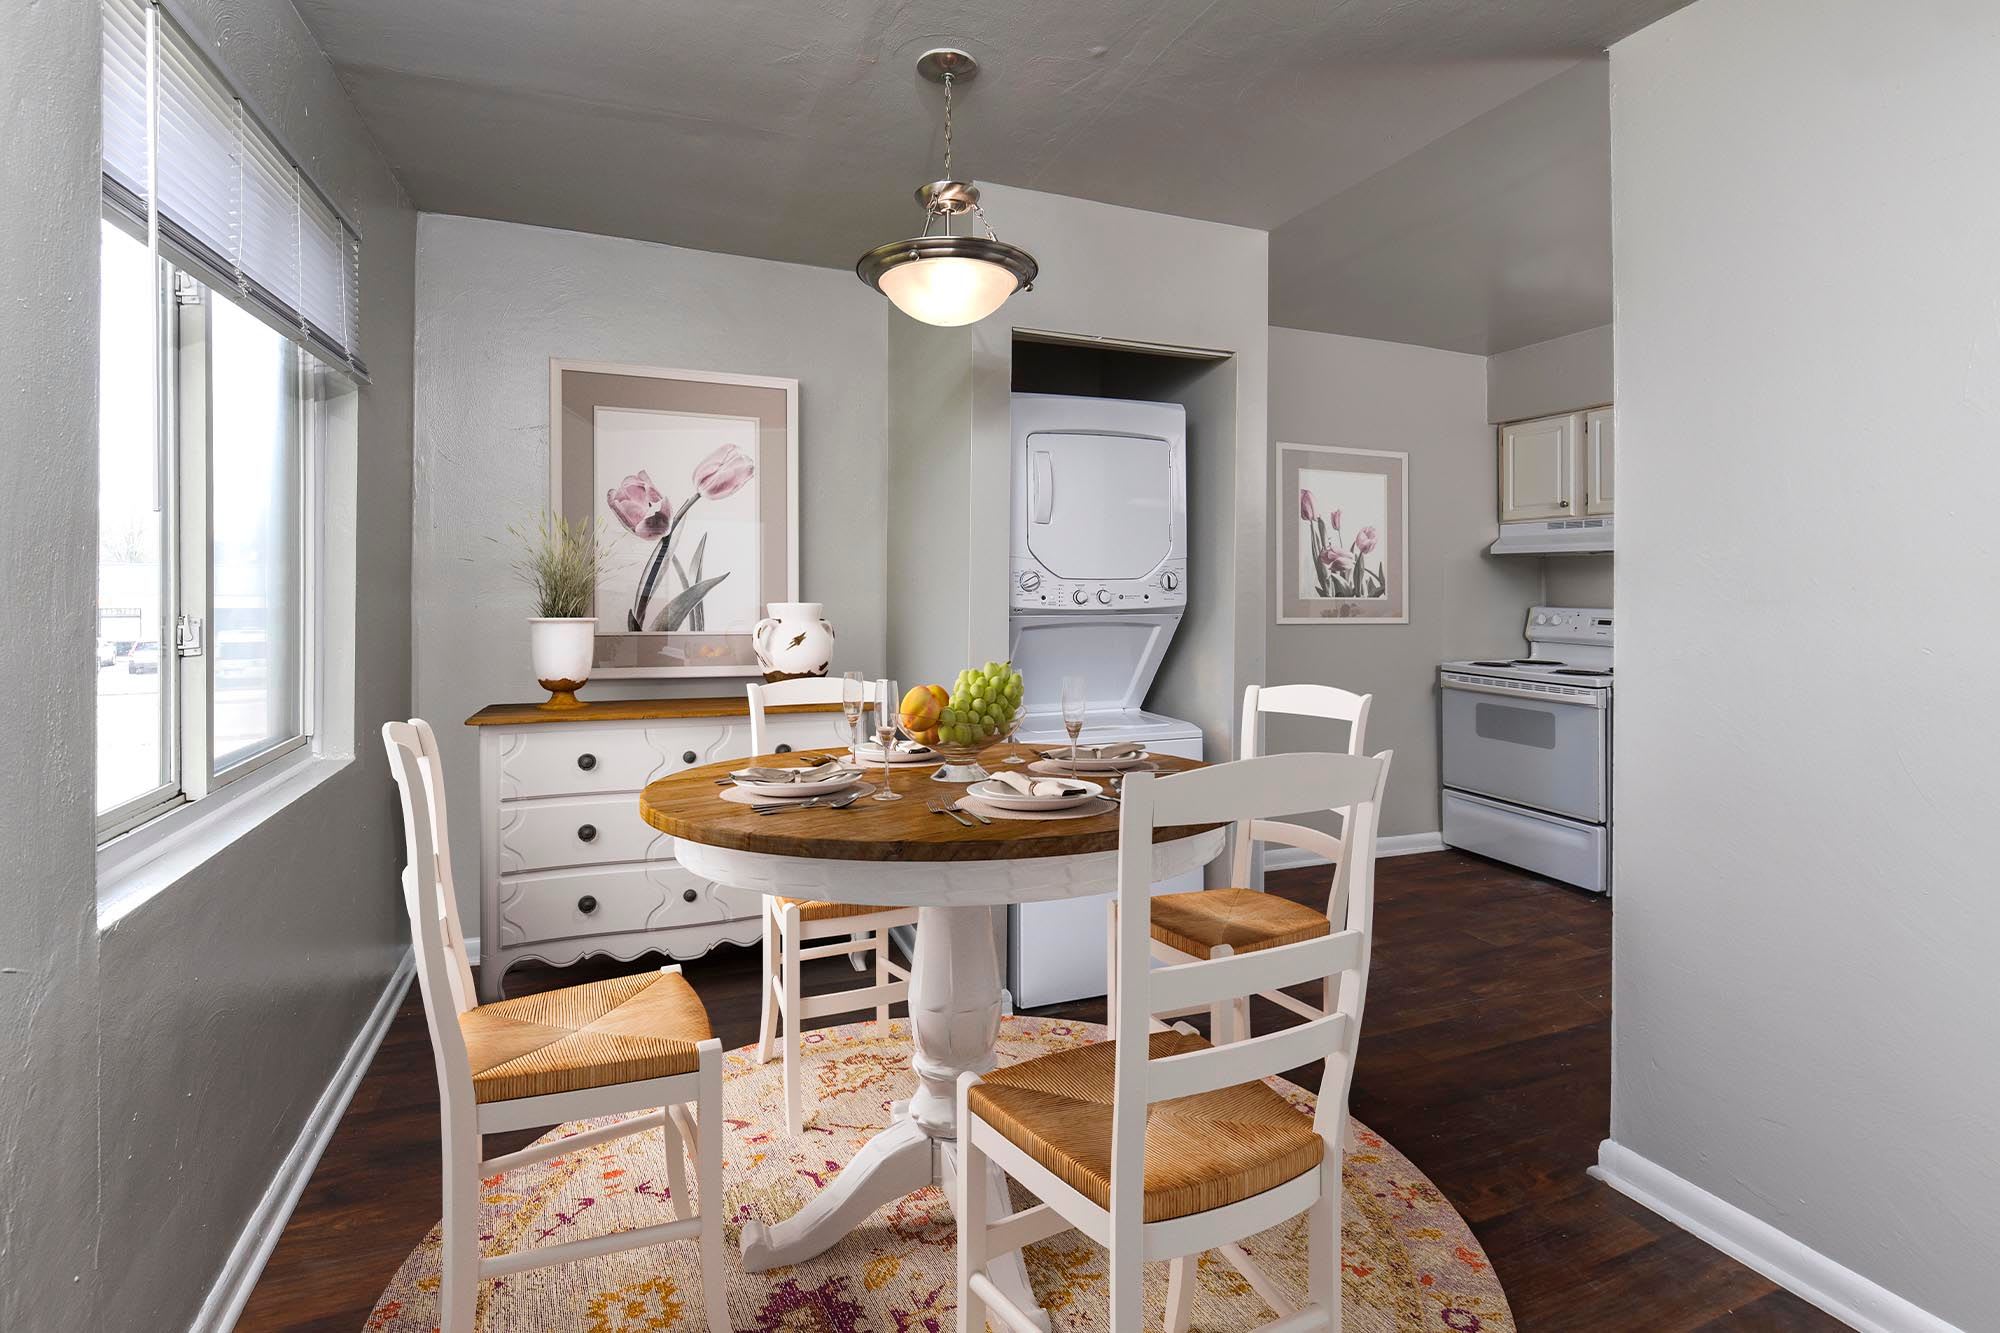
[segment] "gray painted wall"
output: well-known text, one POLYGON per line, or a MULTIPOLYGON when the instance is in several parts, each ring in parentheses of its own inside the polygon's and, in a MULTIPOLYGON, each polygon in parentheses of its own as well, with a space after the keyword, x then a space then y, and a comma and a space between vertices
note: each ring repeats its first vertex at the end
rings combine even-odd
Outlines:
POLYGON ((2000 1234, 2000 1019, 1992 976, 2000 912, 1988 829, 2000 800, 1992 516, 2000 502, 2000 274, 1991 225, 2000 212, 2000 24, 1990 0, 1703 0, 1612 50, 1621 476, 1617 846, 1612 1133, 1617 1142, 1960 1328, 1992 1328, 1991 1241, 2000 1234))
POLYGON ((118 1256, 119 1280, 105 1285, 103 1328, 173 1328, 186 1324, 393 970, 407 935, 397 879, 402 864, 399 816, 378 733, 382 720, 409 715, 410 486, 415 215, 351 109, 329 64, 287 0, 195 0, 186 7, 202 32, 221 37, 213 49, 333 196, 354 215, 364 236, 361 338, 374 380, 359 397, 354 694, 356 762, 102 935, 104 1253, 118 1256))
MULTIPOLYGON (((395 964, 403 937, 394 875, 400 860, 385 762, 365 749, 354 764, 100 935, 94 909, 94 699, 88 686, 94 612, 96 289, 98 237, 98 19, 95 5, 8 6, 0 16, 0 151, 7 179, 37 182, 0 205, 0 256, 20 291, 0 311, 12 419, 25 425, 0 452, 0 544, 8 570, 29 571, 0 603, 0 643, 10 681, 35 705, 9 711, 0 740, 0 838, 11 864, 0 889, 0 1054, 10 1072, 0 1089, 0 1154, 9 1188, 0 1210, 0 1325, 19 1329, 173 1328, 186 1326, 395 964), (101 1252, 114 1280, 93 1269, 101 1252)), ((408 710, 409 338, 414 219, 295 12, 281 0, 198 0, 186 6, 201 31, 228 34, 219 54, 364 229, 364 348, 377 376, 359 403, 360 648, 353 681, 360 730, 408 710)))
POLYGON ((1611 324, 1492 355, 1487 362, 1487 416, 1493 424, 1518 421, 1603 405, 1613 401, 1613 332, 1611 324))
POLYGON ((0 179, 34 185, 0 192, 0 265, 12 289, 0 308, 0 386, 10 421, 0 453, 0 563, 10 586, 0 601, 0 669, 16 701, 0 717, 0 1033, 0 1328, 96 1329, 103 1288, 97 1270, 98 997, 93 846, 95 571, 96 378, 99 185, 97 6, 80 4, 0 5, 0 179))
MULTIPOLYGON (((528 591, 514 580, 508 526, 530 520, 548 504, 548 362, 554 357, 793 377, 800 381, 801 572, 804 598, 824 602, 839 635, 833 670, 879 671, 885 655, 883 492, 887 473, 883 382, 888 340, 883 300, 846 272, 512 224, 426 214, 419 225, 417 320, 415 655, 416 709, 436 726, 449 775, 454 854, 468 933, 478 929, 477 750, 463 719, 486 704, 542 697, 530 673, 527 640, 528 591)), ((592 682, 584 697, 741 693, 743 680, 592 682)))
MULTIPOLYGON (((1385 835, 1431 832, 1440 828, 1435 669, 1442 659, 1483 655, 1520 645, 1525 612, 1540 592, 1539 562, 1484 554, 1498 530, 1493 431, 1486 418, 1486 360, 1480 356, 1278 327, 1270 331, 1270 436, 1272 441, 1406 451, 1410 457, 1410 623, 1403 625, 1268 626, 1268 681, 1320 682, 1374 695, 1367 747, 1397 751, 1382 824, 1385 835)), ((1345 744, 1344 727, 1287 722, 1267 730, 1268 749, 1304 749, 1345 744)))
MULTIPOLYGON (((1231 752, 1240 689, 1263 675, 1268 600, 1265 556, 1266 416, 1268 363, 1268 236, 1263 232, 1006 187, 984 185, 986 210, 1004 238, 1027 247, 1039 259, 1042 276, 1035 291, 1016 297, 1000 315, 975 326, 973 494, 999 498, 976 509, 969 535, 976 660, 1004 654, 1006 645, 1010 396, 1013 327, 1229 351, 1226 373, 1234 376, 1233 438, 1217 435, 1189 451, 1190 531, 1189 609, 1150 698, 1150 707, 1201 725, 1211 755, 1231 752)), ((1225 401, 1210 383, 1199 390, 1211 406, 1225 401)))

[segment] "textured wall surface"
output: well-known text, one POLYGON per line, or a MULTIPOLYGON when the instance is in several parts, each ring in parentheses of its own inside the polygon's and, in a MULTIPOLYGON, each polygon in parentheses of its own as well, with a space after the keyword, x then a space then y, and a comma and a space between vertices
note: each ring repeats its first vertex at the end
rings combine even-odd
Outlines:
MULTIPOLYGON (((1384 835, 1430 832, 1439 829, 1436 668, 1439 661, 1520 649, 1526 609, 1540 593, 1538 561, 1485 555, 1497 529, 1493 432, 1485 419, 1486 361, 1479 356, 1281 328, 1271 331, 1271 433, 1274 441, 1409 452, 1410 623, 1403 625, 1269 626, 1269 681, 1310 681, 1373 694, 1367 748, 1396 750, 1382 826, 1384 835)), ((1284 722, 1267 733, 1271 749, 1345 745, 1344 728, 1284 722)), ((1296 497, 1279 497, 1272 522, 1296 522, 1296 497)))
MULTIPOLYGON (((463 719, 488 703, 542 698, 528 665, 529 592, 514 579, 509 525, 531 522, 548 503, 549 360, 565 358, 798 378, 803 597, 822 602, 840 637, 832 670, 880 671, 885 644, 883 494, 886 477, 884 377, 887 331, 883 299, 846 272, 574 233, 425 214, 419 231, 415 625, 417 710, 437 728, 451 784, 454 854, 468 934, 478 919, 477 756, 463 719)), ((745 677, 688 682, 594 681, 584 695, 740 694, 745 677)))
MULTIPOLYGON (((98 30, 93 4, 9 5, 0 16, 0 150, 9 180, 35 180, 35 189, 9 192, 0 246, 17 298, 0 307, 11 431, 0 455, 0 545, 12 582, 0 609, 8 676, 35 705, 8 710, 0 746, 0 840, 10 863, 0 882, 0 1159, 9 1188, 0 1210, 0 1326, 24 1329, 161 1329, 186 1327, 393 967, 403 938, 394 875, 400 857, 385 763, 370 754, 99 935, 94 912, 94 703, 88 689, 94 600, 98 30), (114 1256, 115 1281, 91 1273, 94 1253, 114 1256)), ((364 345, 376 377, 359 402, 360 649, 354 666, 358 728, 408 709, 409 356, 413 219, 293 9, 281 0, 197 3, 188 6, 200 32, 365 231, 364 345)))
POLYGON ((0 191, 0 264, 11 289, 0 307, 0 394, 8 423, 0 434, 0 565, 8 584, 0 600, 0 663, 14 700, 0 715, 0 1108, 0 1328, 82 1330, 98 1327, 97 1226, 97 953, 92 846, 94 700, 90 688, 95 634, 95 409, 99 190, 97 8, 82 4, 8 4, 0 13, 0 179, 34 186, 0 191))
POLYGON ((1494 423, 1511 422, 1598 406, 1613 401, 1613 326, 1607 325, 1496 354, 1487 361, 1488 419, 1494 423))
POLYGON ((1959 1328, 1993 1328, 1992 1246, 2000 1231, 2000 1016, 1992 977, 2000 904, 1988 831, 2000 799, 2000 696, 1992 688, 2000 420, 2000 176, 2000 12, 1987 0, 1705 0, 1613 48, 1620 509, 1613 1139, 1959 1328))

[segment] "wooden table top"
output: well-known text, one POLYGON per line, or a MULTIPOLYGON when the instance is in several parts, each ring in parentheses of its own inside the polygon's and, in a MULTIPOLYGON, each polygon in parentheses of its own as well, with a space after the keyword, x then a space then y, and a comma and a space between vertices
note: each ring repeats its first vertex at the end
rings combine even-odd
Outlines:
MULTIPOLYGON (((551 708, 539 703, 492 704, 466 719, 466 726, 510 726, 553 723, 606 722, 733 717, 748 717, 747 697, 740 693, 732 696, 624 699, 581 701, 577 707, 551 708)), ((767 706, 767 714, 818 713, 840 713, 842 707, 839 703, 778 705, 767 706)))
MULTIPOLYGON (((1114 851, 1118 844, 1118 812, 1065 820, 995 820, 968 828, 955 819, 926 809, 929 798, 957 799, 966 788, 932 780, 933 764, 894 767, 891 785, 905 799, 889 804, 864 797, 845 809, 815 809, 760 817, 750 806, 722 799, 716 779, 750 763, 794 763, 804 755, 845 752, 833 748, 709 764, 653 782, 640 795, 640 812, 648 824, 675 837, 730 850, 814 859, 898 862, 955 862, 1069 856, 1114 851)), ((1157 828, 1155 842, 1174 841, 1225 826, 1219 822, 1157 828)), ((1026 746, 996 747, 981 758, 990 770, 1010 751, 1032 760, 1037 753, 1026 746)), ((1165 755, 1155 757, 1162 771, 1182 771, 1203 766, 1199 762, 1165 755)), ((879 786, 883 774, 879 765, 868 771, 868 780, 879 786)))

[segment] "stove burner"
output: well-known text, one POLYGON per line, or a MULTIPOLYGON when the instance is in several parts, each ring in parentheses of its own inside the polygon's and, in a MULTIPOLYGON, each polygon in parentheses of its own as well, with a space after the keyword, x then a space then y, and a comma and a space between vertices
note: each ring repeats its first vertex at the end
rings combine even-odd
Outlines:
POLYGON ((1471 665, 1487 667, 1507 667, 1517 664, 1511 660, 1475 660, 1471 665))
POLYGON ((1613 674, 1611 669, 1581 668, 1570 667, 1557 670, 1551 674, 1570 676, 1581 676, 1608 677, 1613 674))
POLYGON ((1559 659, 1546 659, 1530 657, 1529 658, 1515 659, 1511 665, 1532 666, 1561 666, 1559 659))

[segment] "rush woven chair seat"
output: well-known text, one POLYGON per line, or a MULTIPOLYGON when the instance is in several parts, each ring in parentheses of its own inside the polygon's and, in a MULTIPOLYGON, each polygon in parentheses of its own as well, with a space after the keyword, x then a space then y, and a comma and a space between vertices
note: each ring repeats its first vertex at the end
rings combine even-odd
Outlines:
POLYGON ((443 775, 435 735, 426 721, 385 723, 382 733, 401 800, 408 863, 401 878, 438 1083, 444 1170, 438 1333, 474 1333, 480 1283, 532 1269, 678 1240, 697 1240, 700 1247, 704 1311, 712 1328, 728 1328, 722 1224, 722 1052, 700 1000, 675 967, 479 1006, 459 918, 450 860, 443 775), (481 1198, 506 1172, 597 1144, 658 1130, 669 1187, 664 1222, 482 1256, 481 1198), (625 1117, 492 1158, 483 1156, 486 1135, 620 1115, 625 1117), (700 1213, 688 1188, 686 1156, 695 1157, 700 1213))
POLYGON ((870 905, 794 898, 778 897, 774 900, 780 911, 786 908, 797 908, 800 921, 807 923, 872 915, 898 910, 870 905))
MULTIPOLYGON (((1146 1120, 1144 1144, 1144 1221, 1157 1222, 1201 1212, 1257 1195, 1316 1168, 1324 1157, 1324 1145, 1310 1121, 1268 1085, 1257 1081, 1154 1104, 1146 1120)), ((992 1071, 970 1089, 967 1103, 980 1118, 1099 1207, 1109 1209, 1116 1042, 1105 1042, 1042 1056, 992 1071)), ((1209 1048, 1207 1041, 1181 1030, 1166 1030, 1149 1036, 1150 1060, 1209 1048)))
MULTIPOLYGON (((786 1128, 793 1137, 804 1129, 802 1025, 805 1020, 874 1009, 877 1022, 888 1024, 891 1004, 908 1000, 910 971, 891 957, 891 930, 916 924, 917 909, 773 896, 764 897, 762 994, 757 1059, 766 1063, 777 1049, 782 1053, 786 1128), (860 972, 870 952, 875 960, 875 984, 808 996, 802 994, 801 963, 822 957, 846 956, 860 972)), ((753 755, 766 755, 765 715, 767 707, 844 702, 845 681, 835 678, 805 678, 746 686, 753 755)), ((863 707, 892 708, 898 692, 893 681, 863 682, 863 707)))
POLYGON ((486 1103, 691 1073, 700 1067, 699 1045, 713 1036, 707 1013, 693 989, 678 972, 658 972, 610 979, 476 1007, 457 1015, 468 1054, 476 1101, 486 1103))
POLYGON ((1278 1315, 1264 1333, 1337 1333, 1341 1325, 1340 1231, 1342 1147, 1369 958, 1376 817, 1385 760, 1346 754, 1289 753, 1251 758, 1168 776, 1136 773, 1122 783, 1117 872, 1115 1041, 1030 1059, 986 1074, 964 1073, 958 1083, 957 1197, 959 1333, 975 1333, 992 1320, 1017 1333, 1033 1333, 1039 1322, 998 1285, 989 1269, 995 1258, 1073 1228, 1108 1249, 1109 1333, 1139 1333, 1144 1315, 1143 1264, 1169 1262, 1166 1331, 1186 1333, 1192 1308, 1194 1261, 1213 1248, 1278 1315), (1345 808, 1348 857, 1339 865, 1339 896, 1352 906, 1344 928, 1242 954, 1227 951, 1153 968, 1149 919, 1154 833, 1160 827, 1219 820, 1257 827, 1268 817, 1345 808), (1302 1024, 1245 1040, 1213 1045, 1184 1025, 1166 1029, 1152 1014, 1207 1010, 1225 1012, 1251 991, 1303 984, 1323 986, 1330 1010, 1302 1024), (1304 1213, 1310 1268, 1304 1292, 1287 1291, 1243 1248, 1242 1240, 1304 1213), (1315 1108, 1301 1112, 1265 1080, 1314 1060, 1326 1061, 1315 1108), (993 1164, 1041 1201, 1005 1215, 1007 1196, 991 1175, 993 1164))
POLYGON ((1329 934, 1333 928, 1328 916, 1314 908, 1262 892, 1240 888, 1221 888, 1160 895, 1152 899, 1152 938, 1192 957, 1207 958, 1221 952, 1240 954, 1278 947, 1329 934))

